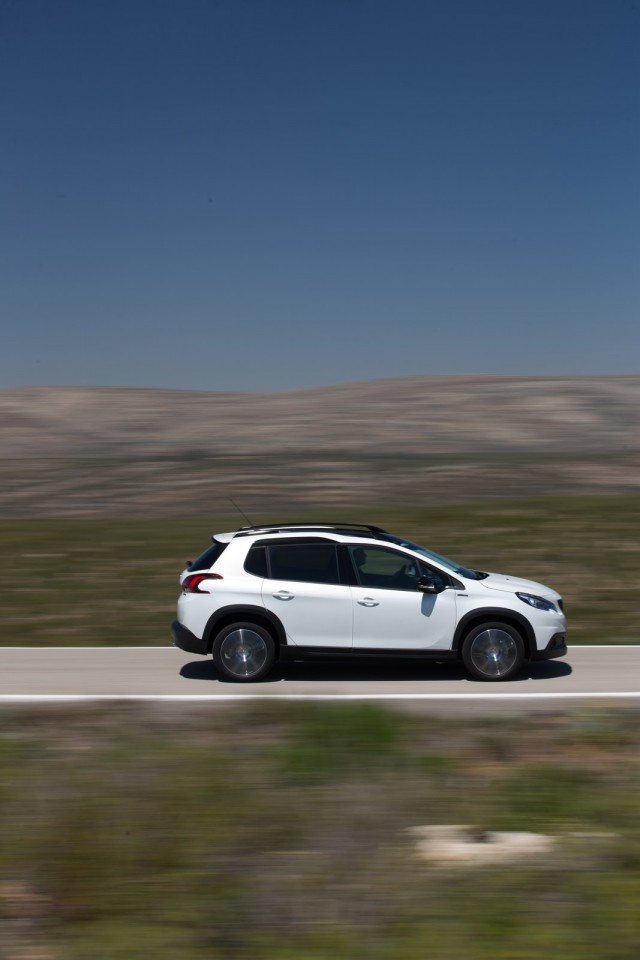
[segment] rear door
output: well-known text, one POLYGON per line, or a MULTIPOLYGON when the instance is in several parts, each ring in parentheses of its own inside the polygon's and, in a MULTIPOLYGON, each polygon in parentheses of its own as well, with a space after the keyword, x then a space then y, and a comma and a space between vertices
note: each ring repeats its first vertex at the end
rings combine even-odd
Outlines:
POLYGON ((283 624, 290 644, 303 647, 348 648, 352 647, 352 599, 350 586, 341 583, 337 543, 324 540, 294 540, 273 542, 265 546, 266 568, 262 588, 262 601, 265 607, 274 613, 283 624))

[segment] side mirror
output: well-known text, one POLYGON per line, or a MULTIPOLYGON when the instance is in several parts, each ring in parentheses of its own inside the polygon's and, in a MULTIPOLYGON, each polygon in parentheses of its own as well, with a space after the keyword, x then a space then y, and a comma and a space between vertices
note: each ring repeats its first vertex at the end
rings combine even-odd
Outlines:
POLYGON ((434 594, 438 594, 442 592, 446 589, 444 585, 435 581, 434 579, 426 576, 421 576, 417 582, 417 589, 423 593, 434 594))

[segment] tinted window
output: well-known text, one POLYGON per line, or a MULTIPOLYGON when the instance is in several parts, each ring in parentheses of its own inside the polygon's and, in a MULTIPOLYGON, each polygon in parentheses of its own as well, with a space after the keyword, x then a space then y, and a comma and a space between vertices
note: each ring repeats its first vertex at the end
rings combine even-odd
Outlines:
POLYGON ((358 585, 366 587, 401 590, 417 590, 417 580, 424 574, 425 570, 419 561, 407 555, 385 547, 353 545, 349 547, 356 572, 358 585))
POLYGON ((268 576, 267 567, 266 547, 262 546, 253 546, 250 550, 245 562, 244 567, 245 571, 256 576, 264 578, 268 576))
POLYGON ((188 571, 209 570, 227 546, 227 543, 215 542, 188 566, 188 571))
POLYGON ((274 544, 268 547, 270 571, 270 579, 303 581, 319 583, 338 584, 340 580, 338 570, 337 553, 335 544, 326 543, 304 544, 306 543, 280 545, 274 544))

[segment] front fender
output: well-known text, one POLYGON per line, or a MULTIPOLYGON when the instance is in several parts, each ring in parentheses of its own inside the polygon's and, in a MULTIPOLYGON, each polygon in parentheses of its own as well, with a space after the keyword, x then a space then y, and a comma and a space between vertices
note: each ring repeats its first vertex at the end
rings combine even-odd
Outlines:
POLYGON ((510 609, 495 607, 487 607, 468 612, 461 620, 455 630, 452 649, 459 652, 465 636, 469 630, 483 622, 490 621, 500 621, 510 624, 519 631, 523 639, 527 656, 537 649, 534 630, 526 617, 519 613, 510 609))

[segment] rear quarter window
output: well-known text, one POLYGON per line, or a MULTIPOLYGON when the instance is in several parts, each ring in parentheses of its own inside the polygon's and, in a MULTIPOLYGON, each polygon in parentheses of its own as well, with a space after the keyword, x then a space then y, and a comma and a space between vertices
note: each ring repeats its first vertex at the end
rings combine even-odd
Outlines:
POLYGON ((266 547, 262 546, 253 546, 250 550, 244 564, 244 570, 248 573, 265 579, 268 575, 266 547))

